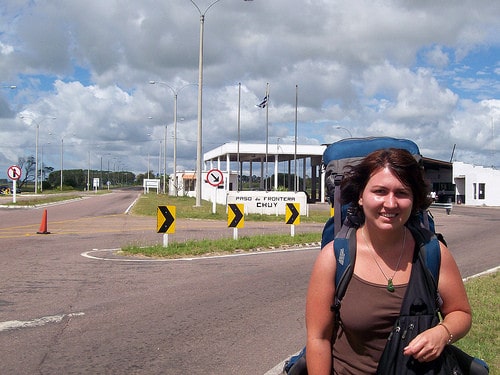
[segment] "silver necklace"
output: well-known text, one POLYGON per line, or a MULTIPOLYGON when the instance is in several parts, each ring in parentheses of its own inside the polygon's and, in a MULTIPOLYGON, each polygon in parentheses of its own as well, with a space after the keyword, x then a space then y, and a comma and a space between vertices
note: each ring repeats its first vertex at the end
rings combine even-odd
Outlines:
POLYGON ((364 226, 361 230, 361 233, 367 247, 370 251, 370 253, 376 264, 379 269, 387 281, 387 285, 386 289, 391 293, 395 291, 395 286, 394 288, 393 280, 399 268, 403 253, 405 248, 406 236, 406 227, 404 227, 404 231, 403 242, 401 252, 394 272, 392 276, 389 279, 377 261, 375 255, 374 257, 375 250, 369 245, 364 233, 364 226))

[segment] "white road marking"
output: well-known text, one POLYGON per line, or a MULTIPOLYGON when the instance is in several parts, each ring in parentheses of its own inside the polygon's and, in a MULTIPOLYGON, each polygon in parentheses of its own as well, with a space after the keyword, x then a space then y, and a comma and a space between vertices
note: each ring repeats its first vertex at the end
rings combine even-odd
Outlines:
POLYGON ((134 258, 131 256, 124 256, 120 258, 109 258, 104 256, 92 255, 93 253, 106 252, 117 252, 122 250, 118 248, 114 249, 94 249, 81 253, 80 255, 87 258, 97 260, 121 262, 167 262, 190 261, 224 258, 247 256, 261 255, 278 253, 302 251, 313 250, 318 250, 320 246, 314 246, 310 247, 302 247, 276 250, 248 252, 243 252, 234 254, 230 254, 207 256, 176 258, 134 258))
POLYGON ((137 198, 131 203, 125 211, 124 213, 126 214, 130 214, 129 213, 132 208, 136 203, 140 197, 141 195, 142 194, 138 194, 137 198))
POLYGON ((28 321, 22 321, 14 320, 12 321, 0 322, 0 332, 10 330, 21 328, 30 328, 42 326, 49 323, 58 323, 62 321, 66 317, 82 316, 85 315, 82 311, 78 313, 74 313, 57 315, 43 317, 35 319, 28 321))

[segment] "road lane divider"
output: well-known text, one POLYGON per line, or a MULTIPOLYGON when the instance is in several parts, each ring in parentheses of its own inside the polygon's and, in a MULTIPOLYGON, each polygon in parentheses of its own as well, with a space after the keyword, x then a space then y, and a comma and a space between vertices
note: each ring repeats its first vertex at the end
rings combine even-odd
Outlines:
POLYGON ((51 323, 57 323, 61 322, 64 318, 68 318, 85 315, 82 311, 77 313, 64 314, 42 317, 27 321, 11 320, 13 321, 0 322, 0 332, 5 331, 23 328, 30 328, 39 327, 51 323))
POLYGON ((129 255, 125 256, 122 256, 118 253, 122 250, 118 248, 112 249, 93 249, 79 254, 83 257, 94 260, 121 262, 174 262, 191 261, 213 259, 228 258, 245 256, 264 255, 289 252, 317 250, 321 249, 319 244, 317 245, 300 247, 274 250, 245 251, 245 252, 225 254, 221 255, 212 255, 206 256, 202 255, 193 257, 173 258, 157 258, 137 257, 135 258, 129 255))

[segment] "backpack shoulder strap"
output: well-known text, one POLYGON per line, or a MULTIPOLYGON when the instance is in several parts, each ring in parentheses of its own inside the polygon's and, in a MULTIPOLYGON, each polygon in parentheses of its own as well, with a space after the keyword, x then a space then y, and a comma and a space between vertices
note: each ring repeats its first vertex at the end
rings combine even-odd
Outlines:
POLYGON ((355 259, 356 257, 356 233, 357 227, 352 224, 350 220, 347 217, 344 223, 334 240, 334 253, 336 261, 335 286, 335 298, 334 305, 332 305, 332 311, 340 309, 340 303, 344 295, 353 273, 355 259))
POLYGON ((322 233, 321 240, 321 248, 326 247, 324 246, 334 240, 334 215, 327 220, 327 221, 324 226, 322 233))
POLYGON ((439 279, 439 272, 441 261, 441 256, 439 240, 435 233, 423 227, 418 223, 410 220, 407 226, 414 238, 420 250, 420 255, 423 259, 423 263, 429 271, 437 287, 439 279))
POLYGON ((422 263, 427 271, 430 286, 432 286, 436 296, 436 303, 439 309, 443 303, 438 291, 439 273, 441 262, 441 256, 440 241, 434 232, 422 227, 419 223, 409 220, 407 227, 411 232, 419 248, 418 254, 422 263))
POLYGON ((334 178, 334 187, 335 185, 334 194, 334 205, 333 203, 334 211, 334 233, 335 237, 340 231, 343 223, 342 218, 341 191, 340 186, 343 176, 344 175, 338 174, 334 178))

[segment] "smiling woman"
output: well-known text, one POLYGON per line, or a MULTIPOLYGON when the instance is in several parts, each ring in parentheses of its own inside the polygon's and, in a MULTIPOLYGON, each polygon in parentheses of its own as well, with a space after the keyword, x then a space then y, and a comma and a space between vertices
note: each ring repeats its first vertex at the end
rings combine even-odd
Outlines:
MULTIPOLYGON (((400 312, 405 304, 408 290, 417 290, 420 283, 420 246, 411 222, 419 213, 430 205, 422 167, 407 149, 380 149, 369 154, 357 164, 349 167, 340 185, 342 203, 351 206, 349 210, 355 216, 358 230, 354 232, 355 250, 355 260, 353 274, 342 300, 341 308, 332 308, 332 301, 337 301, 336 286, 333 282, 340 263, 335 259, 334 240, 325 245, 317 258, 311 275, 306 304, 307 346, 307 374, 330 374, 333 369, 336 374, 377 374, 380 360, 400 312)), ((428 364, 437 359, 447 345, 466 335, 471 325, 471 310, 458 268, 447 247, 436 240, 434 252, 440 251, 441 256, 438 289, 443 302, 441 310, 444 319, 439 326, 419 327, 408 335, 409 339, 404 349, 405 359, 401 363, 423 363, 428 364)), ((405 365, 397 368, 397 374, 415 373, 415 367, 405 365)), ((425 296, 418 294, 415 300, 424 301, 425 296)), ((430 306, 430 316, 434 316, 434 307, 430 306)), ((397 355, 403 355, 402 348, 397 355)))

